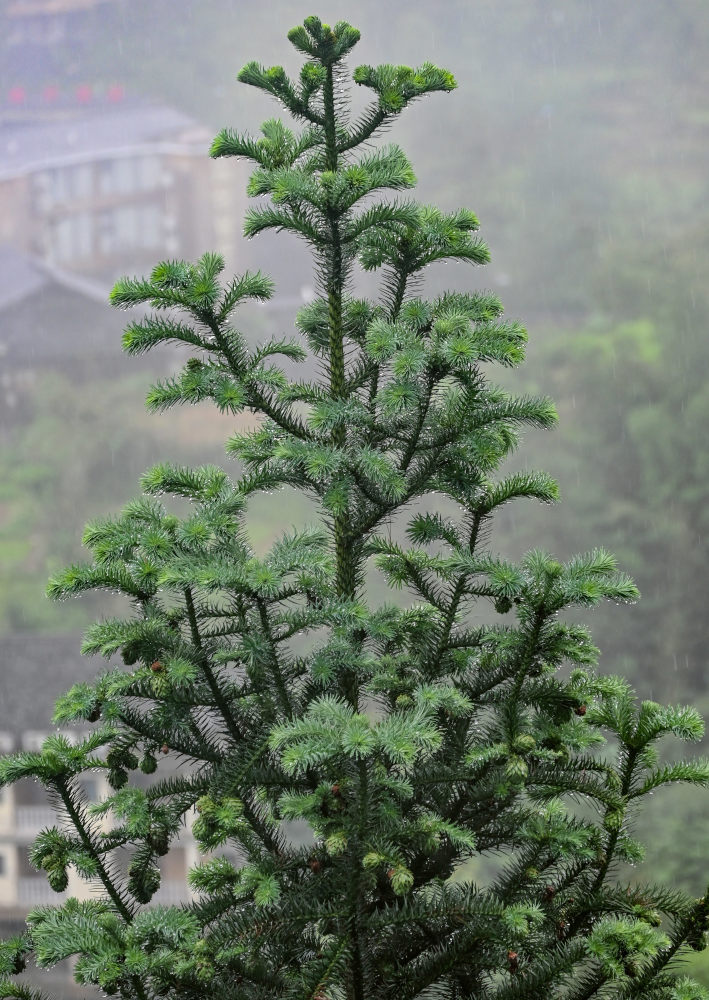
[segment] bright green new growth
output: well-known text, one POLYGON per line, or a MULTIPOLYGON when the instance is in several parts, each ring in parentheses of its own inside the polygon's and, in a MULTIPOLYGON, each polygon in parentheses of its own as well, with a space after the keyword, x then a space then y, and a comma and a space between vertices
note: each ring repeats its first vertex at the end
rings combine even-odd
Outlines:
POLYGON ((353 80, 373 93, 370 108, 352 122, 342 91, 344 61, 360 34, 344 22, 331 28, 311 16, 288 37, 308 59, 298 81, 250 62, 239 78, 275 96, 304 128, 299 133, 272 119, 258 140, 225 129, 213 142, 212 156, 243 156, 257 163, 248 191, 271 199, 246 215, 246 236, 271 228, 299 234, 312 252, 321 295, 297 314, 298 338, 250 347, 232 320, 241 301, 269 298, 273 284, 259 273, 222 283, 220 257, 158 263, 149 279, 119 280, 110 297, 119 308, 147 303, 154 311, 127 326, 123 348, 136 355, 168 340, 189 345, 194 354, 179 374, 153 386, 147 400, 152 410, 211 398, 223 412, 256 411, 260 424, 227 444, 244 470, 235 483, 221 469, 158 466, 143 476, 143 494, 115 518, 89 524, 84 537, 94 561, 67 569, 49 584, 53 598, 103 587, 129 597, 133 614, 89 627, 82 651, 125 662, 60 698, 54 721, 100 726, 78 746, 52 735, 39 753, 16 753, 0 763, 3 784, 33 776, 47 787, 62 812, 63 825, 41 832, 30 858, 62 892, 71 868, 96 887, 94 899, 32 910, 25 933, 1 946, 1 997, 40 998, 18 978, 28 957, 45 967, 74 954, 76 980, 127 998, 342 1000, 516 1000, 612 998, 707 1000, 707 991, 671 970, 684 948, 703 949, 709 904, 670 890, 618 881, 618 864, 643 859, 630 829, 638 800, 669 781, 709 784, 709 762, 661 763, 656 744, 666 735, 697 742, 704 731, 696 711, 637 702, 622 679, 595 675, 596 650, 585 627, 560 620, 565 609, 636 599, 636 587, 601 549, 562 563, 537 550, 515 564, 496 557, 487 545, 496 509, 517 498, 556 501, 557 485, 543 473, 496 474, 524 426, 552 426, 556 415, 548 399, 512 397, 487 380, 486 364, 519 365, 527 336, 490 292, 449 292, 430 301, 413 294, 413 282, 431 262, 454 259, 483 265, 489 258, 472 211, 444 213, 400 196, 416 182, 406 155, 394 144, 373 150, 370 141, 415 98, 456 87, 452 75, 435 67, 358 67, 353 80), (252 494, 288 485, 312 497, 314 528, 286 532, 263 559, 251 550, 241 523, 252 494), (161 881, 158 864, 187 822, 207 857, 189 875, 194 901, 178 908, 149 905, 161 881), (416 604, 369 606, 363 568, 372 556, 392 587, 414 592, 416 604), (383 272, 380 300, 356 300, 346 292, 356 266, 383 272), (96 769, 106 772, 114 794, 94 806, 82 799, 79 777, 96 769), (470 882, 465 864, 490 853, 498 860, 481 886, 470 882), (310 360, 323 376, 295 382, 277 363, 310 360), (393 514, 408 507, 408 542, 391 541, 388 530, 393 514), (472 624, 470 611, 487 607, 501 616, 497 624, 472 624), (288 821, 306 821, 312 839, 294 844, 288 821), (183 516, 167 512, 160 495, 181 498, 183 516), (163 753, 186 765, 160 778, 163 753))

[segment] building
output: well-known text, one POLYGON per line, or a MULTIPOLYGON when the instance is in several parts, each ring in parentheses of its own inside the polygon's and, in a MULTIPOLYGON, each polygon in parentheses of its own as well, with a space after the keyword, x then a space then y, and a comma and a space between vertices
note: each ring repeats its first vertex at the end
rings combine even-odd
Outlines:
POLYGON ((17 251, 13 246, 0 244, 0 414, 15 409, 21 401, 24 390, 32 385, 39 369, 50 368, 56 371, 76 371, 78 358, 82 358, 82 369, 85 375, 97 374, 108 363, 114 372, 121 361, 120 340, 126 316, 109 306, 107 288, 101 284, 51 266, 39 259, 17 251))
MULTIPOLYGON (((127 317, 108 305, 108 292, 120 274, 145 274, 164 257, 194 259, 209 249, 223 253, 230 271, 236 270, 248 168, 235 160, 211 160, 207 154, 213 133, 178 110, 149 99, 127 97, 119 85, 101 89, 79 82, 82 45, 91 44, 91 16, 111 0, 7 0, 0 12, 0 49, 7 75, 0 93, 0 426, 23 420, 22 397, 41 369, 70 370, 77 380, 87 376, 114 377, 121 363, 120 336, 127 317), (61 78, 57 86, 46 81, 68 51, 79 69, 61 78)), ((93 678, 101 666, 79 656, 80 637, 75 634, 39 635, 16 633, 0 637, 0 753, 36 748, 51 730, 52 706, 59 695, 79 680, 93 678)), ((41 787, 30 781, 0 791, 0 939, 20 930, 30 907, 91 894, 91 887, 72 876, 66 893, 56 894, 28 861, 29 848, 40 829, 60 823, 41 787)), ((189 830, 161 862, 163 878, 154 902, 175 903, 187 898, 186 873, 198 858, 189 830)), ((83 782, 87 799, 98 800, 110 791, 99 771, 83 782)), ((55 994, 75 995, 58 972, 55 994)))
POLYGON ((7 47, 23 47, 34 44, 52 48, 77 37, 86 41, 87 30, 90 25, 87 14, 117 0, 6 0, 4 14, 8 27, 8 37, 5 43, 7 47))
MULTIPOLYGON (((100 671, 100 664, 79 655, 80 636, 73 634, 40 635, 14 634, 0 638, 0 752, 5 753, 20 749, 37 750, 52 728, 50 722, 56 698, 74 683, 91 679, 100 671)), ((49 886, 45 874, 34 869, 28 861, 29 847, 41 829, 61 823, 40 784, 27 781, 0 790, 0 939, 19 932, 29 908, 42 904, 57 904, 69 896, 85 898, 91 895, 91 887, 71 873, 68 891, 57 895, 49 886)), ((153 902, 171 904, 187 899, 186 873, 199 857, 188 829, 180 842, 161 860, 163 880, 153 902)), ((98 773, 86 777, 83 782, 87 799, 96 801, 110 792, 103 776, 98 773)), ((59 970, 59 980, 66 982, 67 969, 59 970)), ((71 988, 65 985, 60 987, 69 995, 71 988)), ((72 731, 77 739, 82 734, 72 731)))
POLYGON ((79 379, 119 373, 123 363, 119 343, 126 316, 110 308, 107 296, 117 276, 148 273, 158 260, 168 258, 194 259, 209 249, 222 252, 233 270, 246 193, 234 161, 212 160, 207 155, 211 134, 179 111, 148 101, 126 101, 119 90, 79 104, 72 95, 56 95, 50 101, 25 95, 20 105, 0 107, 0 415, 14 423, 22 419, 22 401, 40 369, 68 370, 79 379))
POLYGON ((124 272, 142 273, 164 256, 192 258, 208 250, 217 250, 233 263, 246 196, 243 185, 234 177, 235 163, 210 159, 207 154, 212 135, 180 111, 156 103, 126 99, 117 87, 98 97, 89 92, 79 104, 59 101, 43 108, 41 101, 7 109, 0 120, 0 241, 47 264, 107 283, 124 272))
POLYGON ((2 56, 5 71, 15 79, 26 79, 49 75, 53 78, 71 73, 90 44, 94 18, 101 17, 101 9, 109 5, 116 6, 123 0, 5 0, 0 16, 0 28, 2 32, 2 56))

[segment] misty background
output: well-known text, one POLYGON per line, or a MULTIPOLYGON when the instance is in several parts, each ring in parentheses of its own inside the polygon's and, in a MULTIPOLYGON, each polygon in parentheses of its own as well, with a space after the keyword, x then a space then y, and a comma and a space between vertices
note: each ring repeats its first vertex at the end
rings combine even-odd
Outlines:
MULTIPOLYGON (((497 518, 492 544, 509 557, 540 544, 562 558, 600 544, 615 552, 644 595, 638 606, 605 608, 586 617, 603 652, 600 669, 629 677, 642 698, 692 702, 709 716, 709 273, 709 7, 704 0, 398 0, 303 3, 284 0, 5 0, 0 11, 0 731, 4 747, 22 743, 27 730, 48 730, 52 699, 73 682, 102 668, 78 657, 81 627, 116 608, 111 598, 52 605, 43 595, 49 573, 82 556, 80 538, 87 519, 116 510, 138 492, 138 476, 155 461, 232 464, 222 448, 236 421, 203 408, 147 416, 143 401, 149 382, 177 367, 181 356, 168 348, 141 360, 121 356, 120 335, 125 318, 106 303, 110 286, 120 274, 143 274, 161 258, 223 251, 229 271, 262 268, 277 281, 274 303, 242 312, 238 325, 252 339, 292 331, 295 310, 313 294, 306 248, 287 236, 240 238, 248 166, 206 157, 211 138, 223 125, 254 132, 280 109, 260 92, 235 82, 237 71, 250 60, 296 68, 302 60, 286 40, 287 30, 314 12, 326 21, 348 20, 363 32, 351 65, 432 61, 455 73, 459 90, 419 102, 404 113, 386 138, 403 146, 418 173, 418 200, 475 210, 493 262, 481 270, 442 264, 429 270, 427 293, 448 287, 493 289, 530 331, 528 362, 503 378, 512 391, 551 394, 561 414, 557 430, 527 433, 514 465, 545 469, 561 483, 562 503, 551 509, 518 504, 497 518)), ((709 798, 676 788, 658 795, 639 832, 648 845, 647 879, 671 880, 700 895, 709 880, 709 798)), ((282 494, 255 503, 248 519, 258 548, 309 513, 303 501, 282 494)), ((360 290, 376 294, 376 283, 362 277, 360 290)))

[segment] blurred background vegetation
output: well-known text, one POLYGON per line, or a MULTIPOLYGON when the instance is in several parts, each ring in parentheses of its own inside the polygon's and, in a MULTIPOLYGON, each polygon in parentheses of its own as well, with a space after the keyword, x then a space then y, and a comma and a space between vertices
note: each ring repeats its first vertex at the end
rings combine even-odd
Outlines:
MULTIPOLYGON (((627 675, 643 698, 692 702, 709 714, 709 679, 706 650, 709 633, 709 173, 709 8, 704 0, 553 0, 321 1, 318 9, 293 0, 152 0, 148 2, 100 3, 91 14, 89 46, 56 48, 54 76, 111 83, 161 100, 214 131, 225 125, 254 130, 276 110, 259 94, 234 82, 235 73, 249 59, 296 66, 285 32, 312 12, 331 22, 344 17, 362 29, 358 62, 435 62, 453 71, 460 85, 456 94, 431 99, 407 112, 392 138, 408 152, 420 179, 418 197, 449 209, 462 205, 477 212, 494 260, 483 272, 448 266, 431 272, 426 289, 491 287, 530 330, 529 361, 505 379, 510 389, 549 393, 562 417, 554 433, 528 434, 515 463, 545 469, 558 478, 564 501, 552 510, 518 506, 498 522, 493 542, 509 556, 541 544, 562 557, 597 544, 615 551, 644 594, 638 606, 598 612, 592 620, 604 671, 627 675)), ((158 459, 226 462, 221 448, 234 423, 204 410, 147 417, 142 402, 150 375, 145 363, 119 361, 119 337, 115 339, 115 362, 85 372, 79 347, 60 364, 43 367, 0 429, 0 633, 75 630, 107 608, 87 603, 53 606, 42 596, 47 575, 80 554, 80 531, 88 517, 117 508, 135 492, 139 472, 158 459)), ((672 788, 644 820, 652 879, 668 879, 700 894, 709 880, 709 801, 672 788)), ((276 278, 278 293, 294 307, 254 310, 241 324, 256 338, 267 332, 290 332, 300 290, 311 280, 305 250, 278 239, 239 245, 235 268, 262 267, 276 278)), ((249 515, 259 547, 306 511, 272 496, 249 515)), ((176 360, 165 352, 156 363, 166 373, 176 360)), ((245 175, 235 167, 234 184, 243 186, 245 175)))

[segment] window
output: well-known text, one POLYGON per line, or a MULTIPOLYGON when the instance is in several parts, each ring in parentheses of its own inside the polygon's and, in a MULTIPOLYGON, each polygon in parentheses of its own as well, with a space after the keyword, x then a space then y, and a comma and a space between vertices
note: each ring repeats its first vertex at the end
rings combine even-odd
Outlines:
POLYGON ((74 197, 78 200, 85 200, 91 197, 92 193, 92 167, 86 163, 72 168, 72 183, 71 185, 74 197))
POLYGON ((115 233, 113 223, 113 217, 114 213, 105 211, 98 216, 98 243, 100 252, 104 257, 109 255, 115 250, 115 233))
POLYGON ((154 156, 145 156, 138 161, 139 183, 140 188, 144 190, 149 190, 159 187, 161 182, 162 173, 158 157, 154 156))
POLYGON ((118 247, 130 247, 135 245, 138 241, 138 221, 136 208, 132 206, 118 208, 114 214, 114 223, 118 247))
POLYGON ((106 161, 101 165, 100 178, 100 189, 103 194, 113 194, 119 191, 121 182, 125 183, 125 176, 121 178, 121 161, 106 161))
POLYGON ((92 230, 91 219, 88 213, 83 212, 74 216, 74 236, 76 256, 81 258, 90 257, 92 250, 92 230))
POLYGON ((82 781, 83 788, 87 798, 91 802, 96 802, 98 798, 98 784, 96 780, 91 778, 84 778, 82 781))
POLYGON ((129 194, 139 191, 146 191, 160 188, 163 182, 163 173, 160 158, 155 155, 145 155, 137 157, 122 157, 109 161, 105 161, 100 165, 99 182, 101 193, 106 194, 129 194))
POLYGON ((139 247, 152 248, 160 247, 162 240, 162 216, 159 206, 152 204, 146 205, 124 205, 102 213, 99 218, 99 248, 102 255, 109 256, 118 252, 139 247))
POLYGON ((142 210, 140 220, 140 228, 141 244, 145 247, 149 248, 158 247, 161 243, 161 214, 157 205, 148 205, 142 210))
POLYGON ((33 752, 37 752, 41 750, 43 742, 49 734, 45 731, 26 730, 22 736, 22 749, 33 752))
POLYGON ((163 877, 167 880, 184 880, 187 868, 186 861, 185 848, 173 847, 168 854, 160 858, 159 865, 163 877))
POLYGON ((82 212, 62 218, 53 226, 50 249, 51 259, 61 263, 90 256, 92 252, 92 227, 91 218, 88 213, 82 212))
POLYGON ((39 208, 45 211, 50 210, 55 206, 65 204, 68 198, 69 192, 67 181, 67 171, 63 169, 53 169, 36 174, 35 183, 37 191, 37 203, 39 208))
POLYGON ((121 158, 111 161, 107 161, 102 164, 100 176, 100 188, 103 194, 127 194, 136 190, 139 185, 136 167, 138 161, 128 158, 121 158))
POLYGON ((58 168, 37 173, 34 178, 35 190, 35 200, 39 209, 43 211, 49 211, 55 208, 71 207, 72 202, 85 201, 91 198, 93 193, 93 167, 89 164, 79 164, 70 167, 58 168))
POLYGON ((138 187, 137 181, 136 162, 130 159, 118 159, 114 165, 114 175, 116 190, 121 193, 130 193, 138 187))

